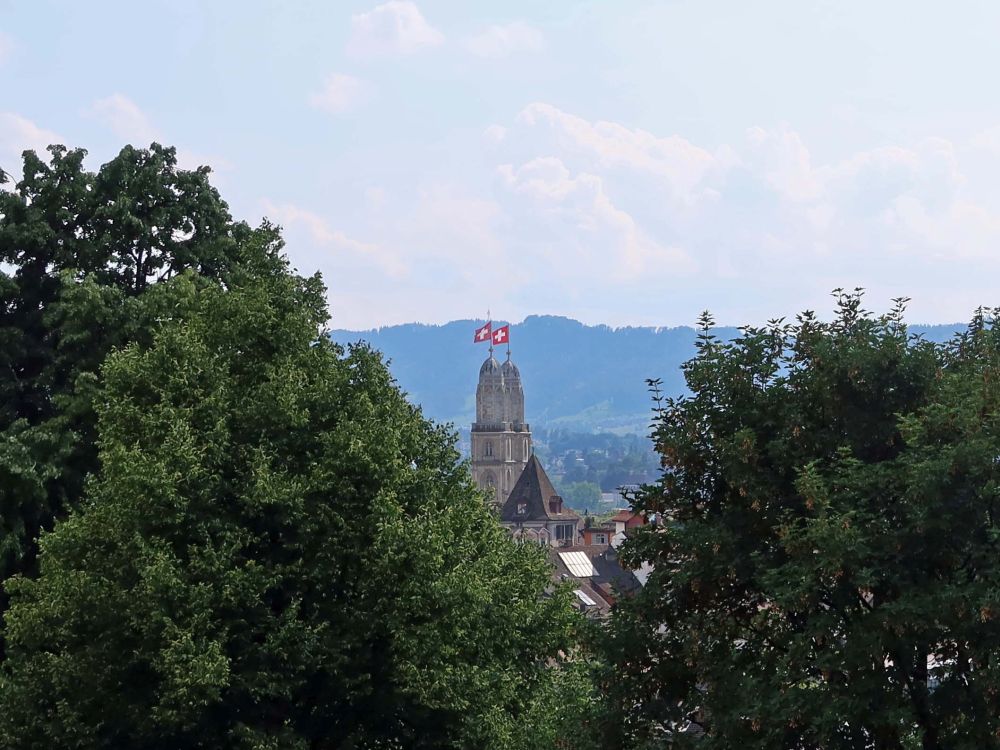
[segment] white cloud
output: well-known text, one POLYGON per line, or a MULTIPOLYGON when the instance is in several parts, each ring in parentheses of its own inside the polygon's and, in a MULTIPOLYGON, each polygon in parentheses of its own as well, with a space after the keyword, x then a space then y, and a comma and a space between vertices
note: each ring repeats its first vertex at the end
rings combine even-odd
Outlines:
POLYGON ((21 153, 26 150, 34 150, 43 160, 48 159, 47 146, 65 142, 63 138, 54 132, 41 127, 29 119, 12 112, 1 112, 0 117, 0 166, 16 180, 20 177, 22 165, 21 153))
MULTIPOLYGON (((322 248, 323 252, 305 258, 306 263, 324 272, 328 280, 335 280, 339 277, 337 261, 345 258, 354 262, 360 261, 375 266, 390 277, 399 278, 405 276, 409 270, 406 264, 397 254, 388 251, 376 244, 362 242, 348 237, 344 232, 332 229, 326 219, 317 214, 292 204, 277 204, 265 199, 262 203, 266 215, 289 229, 303 228, 312 243, 322 248), (338 255, 329 258, 324 252, 331 249, 338 255)), ((291 248, 291 252, 302 254, 302 248, 291 248)))
POLYGON ((697 143, 677 134, 649 132, 609 120, 586 118, 537 102, 507 121, 488 126, 470 147, 480 147, 489 175, 472 159, 459 177, 436 171, 434 181, 392 189, 391 201, 383 205, 381 190, 364 196, 362 212, 372 244, 360 243, 332 230, 324 218, 296 209, 277 215, 301 234, 290 236, 289 249, 314 246, 323 255, 337 325, 410 320, 451 320, 490 305, 506 314, 567 313, 596 322, 691 322, 699 310, 709 308, 724 322, 756 322, 808 308, 827 310, 830 289, 860 285, 870 290, 872 307, 901 294, 915 297, 913 320, 961 319, 974 304, 992 302, 990 282, 1000 271, 1000 201, 991 200, 991 153, 971 143, 961 145, 935 138, 857 150, 834 158, 820 159, 806 137, 789 125, 749 129, 743 139, 724 145, 697 143), (986 187, 969 178, 972 165, 987 176, 986 187), (394 266, 407 272, 395 277, 386 271, 394 266), (405 263, 391 249, 406 248, 405 263))
POLYGON ((758 127, 748 130, 748 137, 751 147, 754 167, 766 180, 770 187, 791 201, 809 201, 818 197, 822 190, 820 179, 813 169, 810 155, 798 134, 784 126, 775 132, 758 127))
POLYGON ((688 272, 693 268, 690 259, 679 249, 662 245, 649 237, 641 230, 632 216, 614 204, 606 192, 603 180, 594 174, 583 173, 573 176, 562 161, 551 156, 532 160, 515 169, 512 165, 500 165, 498 172, 504 184, 514 193, 530 200, 529 209, 548 223, 555 234, 571 241, 575 257, 566 257, 557 263, 565 263, 562 275, 582 270, 586 274, 622 280, 639 278, 642 274, 667 267, 674 272, 688 272))
POLYGON ((139 147, 145 147, 154 141, 162 142, 162 135, 152 124, 147 116, 134 101, 120 93, 116 93, 93 102, 89 110, 90 114, 111 129, 116 136, 139 147))
POLYGON ((221 156, 198 153, 177 145, 153 123, 150 117, 130 98, 120 93, 116 93, 96 100, 84 111, 85 115, 97 120, 107 127, 117 138, 138 148, 147 148, 151 143, 156 142, 166 146, 175 146, 178 166, 184 169, 193 169, 206 165, 217 171, 231 168, 231 164, 221 156))
POLYGON ((465 39, 463 45, 467 51, 477 56, 485 58, 501 58, 524 52, 538 52, 544 47, 544 36, 540 30, 525 23, 519 21, 504 25, 491 25, 479 33, 465 39))
POLYGON ((311 106, 333 114, 343 114, 356 108, 368 96, 368 87, 364 82, 353 76, 341 73, 334 73, 329 75, 321 90, 310 95, 309 100, 311 106))
POLYGON ((863 285, 881 300, 904 293, 924 300, 925 320, 941 314, 946 293, 941 284, 958 284, 953 258, 987 278, 1000 272, 1000 202, 991 179, 995 133, 987 131, 963 146, 935 137, 856 151, 835 159, 818 160, 804 136, 789 126, 749 129, 743 141, 708 147, 675 134, 646 132, 619 122, 587 119, 544 103, 534 103, 521 110, 499 138, 484 135, 497 155, 505 243, 520 257, 526 256, 543 265, 547 298, 574 305, 600 297, 609 286, 638 300, 645 292, 638 280, 648 283, 647 303, 684 296, 695 309, 711 307, 723 318, 742 320, 809 307, 823 307, 830 288, 863 285), (750 299, 743 290, 757 290, 750 299))
POLYGON ((351 21, 351 32, 347 46, 347 55, 357 58, 369 58, 391 55, 404 55, 442 44, 445 36, 428 23, 416 5, 409 0, 390 0, 368 12, 353 15, 351 21))
POLYGON ((712 172, 727 168, 734 157, 726 148, 714 154, 677 135, 660 137, 640 129, 631 129, 618 123, 607 121, 591 122, 544 103, 534 103, 521 110, 516 119, 517 124, 532 131, 532 137, 537 138, 539 129, 551 138, 551 144, 555 149, 583 156, 602 168, 625 168, 646 172, 658 176, 678 195, 692 201, 702 196, 696 189, 712 172))
MULTIPOLYGON (((502 259, 505 247, 498 234, 498 224, 502 210, 494 200, 469 194, 459 186, 438 182, 423 185, 419 190, 417 201, 411 216, 405 221, 407 236, 423 250, 426 255, 465 263, 470 259, 476 259, 470 267, 478 274, 483 262, 491 264, 502 259)), ((495 268, 497 274, 511 269, 495 268)))

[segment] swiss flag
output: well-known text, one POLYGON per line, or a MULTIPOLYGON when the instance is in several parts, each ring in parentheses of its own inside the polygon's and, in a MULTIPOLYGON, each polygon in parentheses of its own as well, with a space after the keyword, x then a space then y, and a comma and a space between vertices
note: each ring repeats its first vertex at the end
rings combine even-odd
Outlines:
POLYGON ((495 345, 500 345, 506 343, 509 339, 509 325, 505 325, 492 332, 492 340, 495 345))
POLYGON ((491 322, 488 322, 480 328, 476 329, 473 342, 478 343, 489 341, 491 337, 491 322))

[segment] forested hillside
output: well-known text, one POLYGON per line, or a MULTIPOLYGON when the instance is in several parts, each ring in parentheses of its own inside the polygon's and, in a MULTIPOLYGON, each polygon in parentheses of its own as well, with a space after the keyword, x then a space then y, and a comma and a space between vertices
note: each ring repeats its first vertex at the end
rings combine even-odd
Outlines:
MULTIPOLYGON (((680 365, 694 355, 697 330, 687 326, 671 328, 589 326, 568 318, 553 316, 530 316, 511 328, 512 357, 520 367, 525 385, 527 419, 537 427, 561 427, 579 431, 607 430, 645 434, 650 417, 650 403, 645 379, 661 377, 666 395, 680 394, 685 390, 680 365)), ((340 344, 366 340, 390 358, 390 369, 408 395, 433 419, 468 425, 474 417, 474 398, 479 366, 487 354, 487 346, 472 343, 472 333, 478 321, 460 320, 441 325, 409 324, 364 331, 333 330, 332 338, 340 344)), ((945 341, 965 325, 912 326, 911 331, 933 341, 945 341)), ((719 337, 730 338, 737 334, 737 328, 723 327, 714 331, 719 337)))

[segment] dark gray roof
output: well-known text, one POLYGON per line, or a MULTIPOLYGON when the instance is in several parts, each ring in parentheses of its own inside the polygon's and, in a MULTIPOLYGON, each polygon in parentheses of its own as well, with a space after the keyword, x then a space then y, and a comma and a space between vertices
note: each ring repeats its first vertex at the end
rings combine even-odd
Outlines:
POLYGON ((491 353, 483 363, 480 370, 480 377, 487 375, 501 375, 501 366, 495 357, 491 353))
POLYGON ((503 375, 505 379, 512 378, 520 379, 520 374, 518 368, 510 359, 508 354, 508 358, 501 367, 503 375))
POLYGON ((603 615, 618 597, 637 591, 641 585, 633 572, 622 566, 614 548, 604 545, 573 545, 575 546, 550 548, 549 557, 554 567, 553 581, 573 581, 575 585, 593 598, 593 593, 599 595, 597 611, 603 615), (596 575, 584 577, 575 576, 560 555, 567 553, 583 553, 590 560, 596 575))
POLYGON ((575 511, 564 505, 536 456, 532 454, 501 510, 500 517, 502 522, 509 523, 549 521, 579 522, 580 517, 575 511), (557 498, 560 512, 553 512, 550 508, 551 498, 557 498), (525 506, 525 513, 517 513, 520 505, 525 506))

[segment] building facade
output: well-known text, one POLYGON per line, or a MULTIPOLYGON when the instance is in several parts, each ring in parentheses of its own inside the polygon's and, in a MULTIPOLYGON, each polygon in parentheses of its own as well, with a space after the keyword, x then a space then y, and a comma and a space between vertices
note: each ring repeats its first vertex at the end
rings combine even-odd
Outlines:
POLYGON ((493 503, 499 507, 505 503, 532 454, 530 426, 525 422, 524 393, 519 370, 511 360, 508 352, 506 361, 501 365, 490 350, 489 356, 480 368, 476 397, 476 419, 471 428, 471 465, 473 479, 477 486, 490 494, 493 503))

